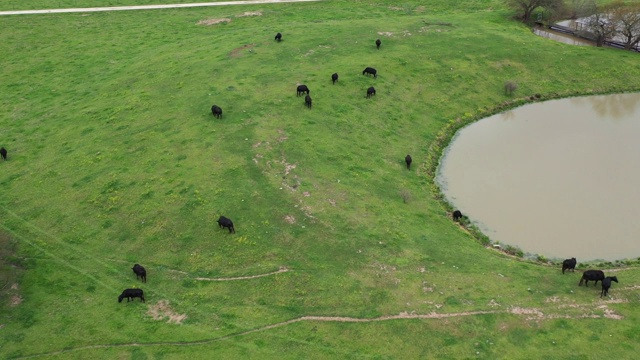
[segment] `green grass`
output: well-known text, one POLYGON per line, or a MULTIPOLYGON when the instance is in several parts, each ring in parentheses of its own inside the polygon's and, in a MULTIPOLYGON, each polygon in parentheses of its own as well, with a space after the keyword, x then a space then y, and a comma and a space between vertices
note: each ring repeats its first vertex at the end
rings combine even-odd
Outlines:
MULTIPOLYGON (((622 269, 610 294, 623 302, 599 303, 599 289, 578 287, 579 273, 562 275, 559 267, 518 260, 487 249, 451 220, 430 175, 439 152, 459 125, 521 102, 535 93, 547 98, 640 89, 637 53, 571 46, 536 37, 495 2, 468 1, 453 9, 443 0, 421 7, 420 3, 330 1, 322 3, 242 6, 132 12, 3 17, 0 27, 3 80, 0 84, 0 145, 9 149, 9 161, 0 163, 0 211, 5 242, 17 244, 2 254, 6 264, 20 264, 10 273, 23 302, 11 307, 11 293, 3 291, 0 315, 0 358, 14 358, 42 354, 51 359, 122 358, 130 359, 231 358, 510 358, 555 358, 628 357, 637 350, 638 269, 622 269), (372 318, 400 314, 457 314, 472 311, 496 311, 485 315, 347 323, 305 320, 268 328, 304 316, 372 318), (181 325, 153 319, 146 311, 160 300, 168 300, 173 312, 188 315, 181 325), (116 302, 122 289, 134 286, 144 288, 148 304, 116 302), (284 265, 291 271, 249 280, 199 281, 195 277, 223 278, 271 273, 284 265), (309 85, 315 106, 309 111, 294 93, 297 82, 309 85), (231 236, 214 222, 222 214, 234 220, 237 233, 231 236), (130 267, 138 262, 148 270, 148 284, 137 282, 130 267), (208 26, 196 25, 201 19, 230 17, 231 23, 208 26), (520 86, 513 97, 504 96, 503 84, 510 79, 520 86), (513 308, 539 309, 545 316, 513 314, 513 308), (213 119, 209 109, 214 102, 225 110, 222 120, 213 119), (365 66, 378 68, 378 80, 361 75, 365 66), (415 159, 412 172, 403 167, 407 152, 415 159), (601 317, 610 309, 625 319, 618 320, 601 317), (366 100, 366 88, 375 85, 377 96, 366 100), (239 17, 243 12, 261 10, 262 16, 239 17), (284 33, 282 43, 272 41, 277 31, 284 33), (384 41, 379 52, 372 41, 379 37, 384 41), (340 73, 338 84, 331 85, 332 72, 340 73)), ((68 1, 59 5, 86 6, 68 1)))

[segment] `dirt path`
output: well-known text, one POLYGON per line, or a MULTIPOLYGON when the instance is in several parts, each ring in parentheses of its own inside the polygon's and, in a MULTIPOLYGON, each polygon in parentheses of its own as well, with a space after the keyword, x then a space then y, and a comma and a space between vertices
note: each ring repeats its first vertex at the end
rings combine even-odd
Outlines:
POLYGON ((528 321, 536 321, 561 318, 568 319, 601 318, 620 320, 624 318, 607 308, 606 304, 625 302, 621 300, 610 300, 608 301, 600 301, 601 305, 596 308, 603 311, 603 315, 588 313, 573 316, 556 314, 546 314, 537 308, 529 308, 511 307, 506 310, 484 310, 454 313, 440 313, 432 312, 428 314, 420 314, 403 312, 396 315, 391 315, 374 318, 360 318, 333 316, 304 316, 281 322, 237 333, 214 338, 188 342, 170 342, 105 344, 91 345, 68 349, 19 357, 14 359, 24 359, 53 356, 83 350, 128 347, 176 346, 190 346, 207 344, 285 326, 295 323, 305 321, 328 322, 342 322, 365 323, 395 320, 416 319, 441 319, 457 317, 504 313, 523 317, 528 321))
POLYGON ((320 0, 240 0, 238 1, 210 2, 197 3, 179 4, 149 5, 131 6, 105 7, 79 8, 56 9, 34 10, 0 11, 0 16, 15 15, 40 14, 67 13, 78 13, 95 12, 114 11, 137 10, 167 9, 174 8, 208 7, 213 6, 242 5, 277 3, 310 2, 322 1, 320 0))
POLYGON ((263 274, 248 276, 235 277, 221 278, 214 278, 196 277, 195 280, 206 281, 229 281, 240 280, 253 279, 268 276, 274 275, 280 273, 288 272, 290 270, 286 267, 282 266, 276 271, 272 272, 263 274))

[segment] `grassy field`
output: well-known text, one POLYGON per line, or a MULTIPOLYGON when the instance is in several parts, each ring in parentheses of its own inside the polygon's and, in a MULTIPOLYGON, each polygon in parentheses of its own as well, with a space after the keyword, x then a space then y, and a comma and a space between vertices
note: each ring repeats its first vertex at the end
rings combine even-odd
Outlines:
MULTIPOLYGON (((579 272, 561 275, 560 268, 517 259, 486 248, 450 218, 431 177, 438 152, 456 127, 502 108, 525 102, 535 93, 547 98, 640 89, 640 70, 637 53, 589 47, 574 47, 537 37, 494 1, 434 1, 427 4, 416 1, 329 1, 320 3, 241 6, 127 12, 3 17, 0 23, 0 53, 4 54, 0 87, 0 144, 9 150, 9 161, 0 162, 0 249, 1 253, 0 358, 99 359, 269 358, 288 359, 415 359, 419 358, 550 359, 630 358, 640 349, 639 269, 634 266, 614 269, 621 283, 613 285, 610 299, 600 300, 598 288, 578 287, 579 272), (117 296, 127 287, 144 288, 147 302, 117 303, 117 296), (295 93, 297 83, 309 85, 314 104, 310 111, 295 93), (237 234, 229 234, 214 222, 222 214, 234 220, 237 234), (148 284, 140 283, 130 269, 135 262, 147 267, 148 284), (520 86, 512 97, 504 95, 504 81, 514 81, 520 86), (214 119, 209 110, 214 103, 224 109, 223 119, 214 119), (361 75, 366 65, 378 69, 378 79, 361 75), (406 153, 415 159, 411 172, 403 165, 406 153), (377 89, 375 98, 364 98, 369 85, 377 89), (210 19, 229 19, 214 25, 198 24, 210 19), (341 76, 334 86, 329 78, 335 71, 341 76), (281 44, 272 40, 277 31, 284 35, 281 44), (382 38, 381 50, 375 50, 375 38, 382 38)), ((115 1, 1 2, 2 8, 134 5, 115 1)))

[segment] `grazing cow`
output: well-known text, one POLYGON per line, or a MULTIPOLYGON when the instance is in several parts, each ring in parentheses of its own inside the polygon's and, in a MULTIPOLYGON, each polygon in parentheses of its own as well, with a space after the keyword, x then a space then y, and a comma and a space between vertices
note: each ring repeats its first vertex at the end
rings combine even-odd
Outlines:
POLYGON ((410 168, 412 162, 412 159, 410 155, 406 155, 405 160, 407 167, 407 169, 411 169, 410 168))
POLYGON ((562 272, 564 275, 565 271, 565 270, 570 271, 568 270, 575 271, 575 267, 577 262, 575 257, 570 259, 565 259, 562 264, 562 272))
POLYGON ((333 75, 331 76, 333 84, 335 84, 335 83, 338 79, 338 75, 337 73, 333 73, 335 74, 331 74, 333 75))
POLYGON ((146 272, 145 268, 138 264, 135 264, 132 269, 135 274, 136 274, 136 279, 141 278, 142 281, 146 283, 146 272))
POLYGON ((607 277, 604 279, 603 279, 601 283, 602 287, 601 293, 601 297, 606 296, 608 296, 608 291, 612 284, 611 282, 614 281, 618 284, 618 280, 616 276, 612 276, 614 277, 607 277))
POLYGON ((223 216, 220 216, 220 217, 217 221, 219 225, 220 228, 228 228, 230 234, 231 232, 235 233, 235 231, 233 223, 231 220, 223 216))
POLYGON ((140 298, 142 302, 145 302, 143 290, 141 289, 125 289, 122 293, 118 298, 118 302, 122 302, 123 298, 127 298, 127 302, 134 299, 135 298, 140 298))
POLYGON ((3 147, 1 148, 0 149, 0 155, 4 161, 5 160, 7 159, 7 150, 3 147))
POLYGON ((460 210, 456 210, 452 213, 452 217, 454 221, 456 221, 460 220, 463 216, 463 215, 460 210))
POLYGON ((310 96, 308 95, 306 95, 305 98, 305 104, 310 110, 312 106, 312 100, 310 96))
POLYGON ((279 42, 280 42, 282 38, 282 34, 279 32, 278 32, 275 37, 275 40, 279 42))
POLYGON ((310 91, 306 85, 299 85, 297 88, 297 96, 300 96, 305 93, 308 95, 310 94, 310 91))
POLYGON ((379 49, 381 44, 381 40, 379 39, 377 39, 375 43, 376 43, 377 49, 379 49))
POLYGON ((367 89, 367 93, 366 97, 369 98, 377 93, 376 92, 376 91, 374 87, 370 87, 367 89))
POLYGON ((377 77, 377 73, 376 69, 370 67, 366 67, 363 71, 362 73, 363 75, 368 74, 370 74, 374 76, 375 79, 377 77))
POLYGON ((579 283, 579 286, 581 286, 584 280, 586 286, 588 287, 588 281, 595 281, 594 287, 596 284, 597 286, 597 282, 603 280, 605 277, 603 271, 597 270, 588 270, 583 273, 583 274, 581 279, 579 283))
POLYGON ((222 109, 216 105, 213 105, 211 109, 213 116, 217 118, 221 118, 222 116, 222 109))

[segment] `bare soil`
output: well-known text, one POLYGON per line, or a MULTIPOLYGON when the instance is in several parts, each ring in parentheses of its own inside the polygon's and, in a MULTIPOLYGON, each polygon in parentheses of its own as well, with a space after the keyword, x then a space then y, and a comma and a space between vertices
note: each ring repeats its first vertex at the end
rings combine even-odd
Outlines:
POLYGON ((255 16, 261 16, 263 15, 261 11, 252 11, 250 12, 245 12, 239 15, 236 16, 238 17, 255 16))
POLYGON ((18 306, 21 302, 22 304, 23 299, 20 295, 13 295, 11 299, 10 306, 13 307, 18 306))
POLYGON ((166 323, 171 323, 180 324, 187 318, 187 314, 177 314, 169 305, 168 300, 160 300, 154 305, 149 305, 149 309, 147 313, 149 315, 155 320, 161 320, 168 319, 166 323))
POLYGON ((223 23, 230 23, 232 20, 229 18, 212 18, 208 19, 201 20, 196 24, 199 25, 203 25, 208 26, 223 23))
POLYGON ((247 44, 240 47, 233 49, 228 55, 233 58, 236 58, 241 56, 244 54, 243 51, 249 49, 253 48, 256 45, 254 44, 247 44))
POLYGON ((234 277, 222 278, 211 278, 199 277, 195 278, 195 280, 206 281, 225 281, 242 280, 258 278, 262 277, 269 276, 281 273, 287 272, 290 270, 285 266, 280 266, 279 270, 272 272, 264 274, 255 275, 249 276, 234 277))

